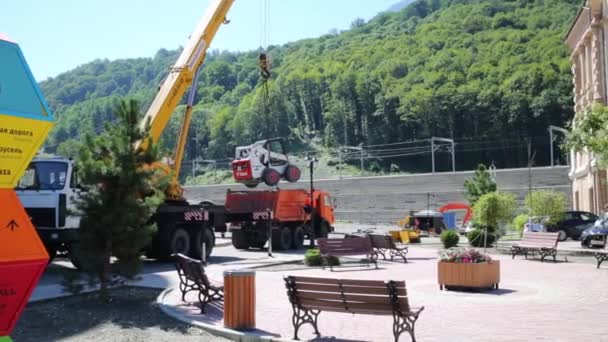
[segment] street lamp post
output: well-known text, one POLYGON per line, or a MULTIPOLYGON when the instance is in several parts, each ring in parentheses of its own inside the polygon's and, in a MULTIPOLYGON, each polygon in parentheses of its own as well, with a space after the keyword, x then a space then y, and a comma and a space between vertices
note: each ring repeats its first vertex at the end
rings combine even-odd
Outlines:
POLYGON ((318 162, 318 158, 308 155, 306 159, 309 163, 310 181, 310 202, 311 207, 310 216, 311 226, 310 243, 311 247, 315 247, 315 226, 316 208, 314 198, 314 164, 318 162))

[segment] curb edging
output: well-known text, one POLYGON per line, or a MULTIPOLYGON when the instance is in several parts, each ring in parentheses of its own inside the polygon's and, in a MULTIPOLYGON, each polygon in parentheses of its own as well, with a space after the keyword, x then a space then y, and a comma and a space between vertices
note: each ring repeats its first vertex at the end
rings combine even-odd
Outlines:
POLYGON ((253 332, 246 332, 238 331, 198 321, 187 317, 172 307, 171 305, 165 304, 164 300, 168 294, 175 290, 174 288, 168 288, 163 290, 156 300, 156 303, 165 314, 175 319, 184 323, 198 327, 215 335, 231 339, 231 340, 239 342, 289 342, 294 340, 260 334, 253 332))

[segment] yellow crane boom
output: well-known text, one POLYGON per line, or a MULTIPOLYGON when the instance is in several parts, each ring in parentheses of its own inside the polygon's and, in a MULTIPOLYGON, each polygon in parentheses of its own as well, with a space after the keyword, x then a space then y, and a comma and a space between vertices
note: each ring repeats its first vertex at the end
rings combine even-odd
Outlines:
MULTIPOLYGON (((143 129, 149 121, 150 127, 150 135, 154 143, 158 141, 176 107, 182 99, 187 89, 192 87, 182 125, 175 152, 171 183, 167 191, 168 199, 182 199, 183 190, 179 184, 178 179, 185 148, 192 113, 192 109, 195 91, 195 84, 198 72, 205 59, 206 53, 221 24, 228 22, 226 18, 227 13, 233 4, 235 0, 212 0, 205 14, 199 22, 194 32, 190 37, 182 52, 166 78, 140 125, 143 129)), ((146 143, 142 142, 141 147, 146 149, 146 143)))

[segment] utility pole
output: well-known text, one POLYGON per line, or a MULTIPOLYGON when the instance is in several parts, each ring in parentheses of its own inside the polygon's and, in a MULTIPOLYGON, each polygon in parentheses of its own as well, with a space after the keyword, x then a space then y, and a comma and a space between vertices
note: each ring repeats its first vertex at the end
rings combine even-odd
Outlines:
POLYGON ((311 211, 310 215, 311 226, 310 243, 311 247, 315 247, 315 236, 316 214, 317 210, 314 199, 314 163, 319 161, 318 159, 309 155, 308 155, 306 159, 309 163, 310 181, 310 193, 311 211))
POLYGON ((567 135, 568 131, 567 130, 561 127, 550 125, 548 128, 550 139, 550 155, 551 161, 550 163, 551 167, 554 167, 554 143, 555 139, 554 135, 554 131, 560 132, 567 135))
POLYGON ((361 142, 360 147, 360 162, 361 174, 363 177, 364 173, 364 154, 363 145, 361 142))
POLYGON ((342 165, 343 160, 342 151, 342 147, 340 147, 338 148, 339 162, 339 180, 341 180, 343 179, 342 175, 343 169, 343 163, 342 165))

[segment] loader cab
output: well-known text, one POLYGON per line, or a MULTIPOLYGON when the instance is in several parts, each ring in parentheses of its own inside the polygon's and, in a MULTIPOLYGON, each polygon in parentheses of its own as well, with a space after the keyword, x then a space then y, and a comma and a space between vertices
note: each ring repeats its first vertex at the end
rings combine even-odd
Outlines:
POLYGON ((290 165, 283 138, 274 138, 272 139, 258 141, 250 145, 237 147, 235 151, 235 159, 232 163, 233 176, 236 181, 244 184, 249 187, 255 187, 260 183, 265 183, 269 186, 275 186, 282 177, 290 182, 296 182, 300 177, 300 170, 294 165, 290 165))

